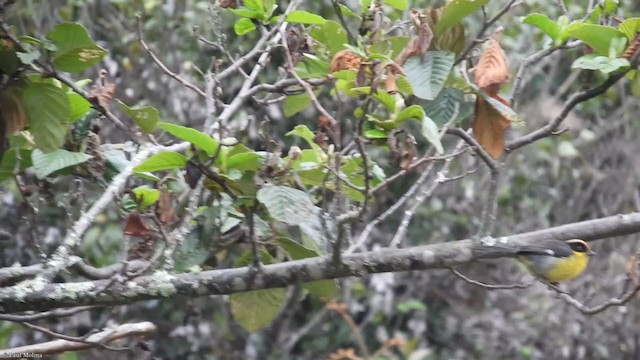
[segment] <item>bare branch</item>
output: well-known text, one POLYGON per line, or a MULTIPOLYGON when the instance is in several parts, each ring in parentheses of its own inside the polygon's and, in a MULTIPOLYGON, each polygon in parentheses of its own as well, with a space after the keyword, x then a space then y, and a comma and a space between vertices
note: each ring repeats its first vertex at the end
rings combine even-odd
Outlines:
POLYGON ((178 82, 185 87, 193 91, 201 97, 205 97, 206 95, 205 91, 204 91, 195 85, 186 80, 179 75, 170 70, 155 54, 150 48, 144 39, 143 35, 143 31, 141 15, 137 14, 136 16, 137 22, 137 34, 138 40, 141 45, 156 64, 163 72, 178 82))
POLYGON ((80 342, 65 340, 58 340, 15 348, 3 349, 2 352, 3 356, 20 355, 25 353, 50 354, 57 354, 69 351, 74 351, 92 348, 104 343, 112 342, 112 341, 126 337, 132 337, 145 336, 156 332, 156 327, 153 323, 147 322, 123 324, 112 329, 108 329, 92 335, 87 338, 85 342, 80 342))
POLYGON ((504 284, 488 284, 469 278, 453 268, 450 268, 450 271, 458 277, 468 283, 492 290, 505 289, 524 289, 530 287, 536 282, 534 281, 528 283, 504 284))
POLYGON ((228 294, 252 290, 282 287, 312 281, 353 276, 360 277, 374 273, 447 268, 479 260, 516 256, 521 249, 543 239, 551 238, 561 240, 580 238, 588 241, 640 232, 640 213, 630 213, 598 219, 569 224, 547 229, 496 238, 487 237, 480 240, 461 240, 416 247, 342 255, 340 263, 335 263, 330 256, 310 258, 262 266, 258 273, 252 266, 174 275, 163 271, 129 280, 124 283, 116 283, 107 290, 96 295, 109 280, 70 283, 42 284, 35 286, 18 285, 0 289, 0 312, 11 313, 35 310, 42 311, 71 306, 125 304, 143 300, 167 298, 179 295, 191 297, 228 294))

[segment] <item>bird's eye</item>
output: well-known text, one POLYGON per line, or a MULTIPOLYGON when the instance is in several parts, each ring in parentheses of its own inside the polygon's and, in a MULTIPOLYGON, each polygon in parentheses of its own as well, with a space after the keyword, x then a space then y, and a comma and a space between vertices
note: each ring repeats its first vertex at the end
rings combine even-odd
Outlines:
POLYGON ((569 242, 568 242, 571 249, 577 252, 586 252, 590 249, 588 249, 588 245, 582 241, 571 241, 569 242))

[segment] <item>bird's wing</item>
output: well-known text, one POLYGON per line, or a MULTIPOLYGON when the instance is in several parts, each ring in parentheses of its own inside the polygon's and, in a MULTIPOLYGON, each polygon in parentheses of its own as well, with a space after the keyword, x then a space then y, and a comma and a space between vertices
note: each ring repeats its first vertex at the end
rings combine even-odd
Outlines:
POLYGON ((518 255, 545 255, 557 257, 569 257, 572 253, 572 249, 565 242, 557 240, 544 240, 537 243, 529 245, 524 246, 518 251, 518 255))

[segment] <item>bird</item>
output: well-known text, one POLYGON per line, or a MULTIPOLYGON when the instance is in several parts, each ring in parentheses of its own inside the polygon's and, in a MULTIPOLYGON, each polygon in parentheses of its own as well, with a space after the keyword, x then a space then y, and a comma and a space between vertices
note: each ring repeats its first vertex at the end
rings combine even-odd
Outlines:
POLYGON ((556 285, 560 282, 574 279, 582 273, 589 262, 590 257, 597 254, 591 250, 589 245, 586 241, 579 239, 573 239, 565 241, 547 239, 537 243, 525 246, 517 252, 517 258, 527 269, 532 275, 541 280, 552 285, 556 285))

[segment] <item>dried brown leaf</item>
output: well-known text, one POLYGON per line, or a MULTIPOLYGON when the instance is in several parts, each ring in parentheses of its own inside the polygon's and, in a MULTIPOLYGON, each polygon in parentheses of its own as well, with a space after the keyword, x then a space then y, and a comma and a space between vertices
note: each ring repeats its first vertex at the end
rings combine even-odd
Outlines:
POLYGON ((5 135, 9 135, 17 131, 23 130, 25 128, 29 125, 29 120, 26 113, 21 99, 19 95, 15 93, 8 93, 0 97, 0 117, 5 123, 5 135))
POLYGON ((499 91, 502 84, 510 79, 510 75, 507 63, 506 55, 499 43, 498 37, 494 35, 489 41, 489 46, 485 49, 481 55, 478 63, 475 68, 475 81, 479 88, 491 96, 495 96, 499 91))
POLYGON ((218 0, 218 6, 222 8, 234 8, 234 9, 238 7, 238 0, 218 0))
POLYGON ((417 34, 411 40, 395 61, 400 66, 404 64, 409 57, 414 56, 418 56, 422 57, 429 47, 433 39, 433 33, 429 25, 431 19, 430 15, 426 15, 416 10, 411 10, 410 17, 416 28, 417 34))
POLYGON ((635 37, 632 39, 629 45, 624 52, 621 57, 630 60, 640 47, 640 33, 636 33, 635 37))
MULTIPOLYGON (((500 112, 495 109, 483 98, 479 95, 476 100, 475 111, 475 116, 472 122, 473 133, 479 144, 492 156, 497 159, 504 152, 505 140, 505 130, 510 127, 511 121, 503 116, 500 112)), ((503 99, 497 95, 492 97, 508 106, 508 103, 503 99)))
POLYGON ((89 94, 89 99, 92 101, 97 101, 98 103, 103 109, 108 110, 111 102, 114 96, 116 87, 115 83, 109 82, 108 77, 108 72, 103 69, 100 72, 98 81, 96 85, 94 85, 89 94))
POLYGON ((174 205, 175 195, 167 190, 166 188, 162 187, 159 190, 159 198, 157 204, 156 211, 158 216, 161 223, 165 225, 170 224, 177 220, 177 217, 175 213, 175 209, 174 205))
POLYGON ((349 50, 341 50, 335 54, 331 62, 330 67, 330 71, 333 72, 344 70, 351 70, 358 71, 362 62, 362 58, 353 52, 349 50))
POLYGON ((87 137, 86 152, 87 154, 93 156, 86 162, 86 168, 90 175, 97 178, 101 178, 103 176, 106 166, 106 160, 101 147, 101 139, 99 135, 95 132, 91 131, 87 137))
POLYGON ((124 231, 124 235, 139 237, 146 237, 152 234, 151 228, 149 228, 143 220, 138 212, 130 212, 125 221, 124 231))
POLYGON ((640 259, 638 256, 634 255, 629 260, 626 265, 626 273, 628 278, 632 281, 634 285, 636 285, 640 284, 640 259))
POLYGON ((417 154, 416 139, 411 135, 409 133, 402 144, 402 149, 401 158, 399 166, 401 169, 406 170, 410 167, 413 161, 417 154))

